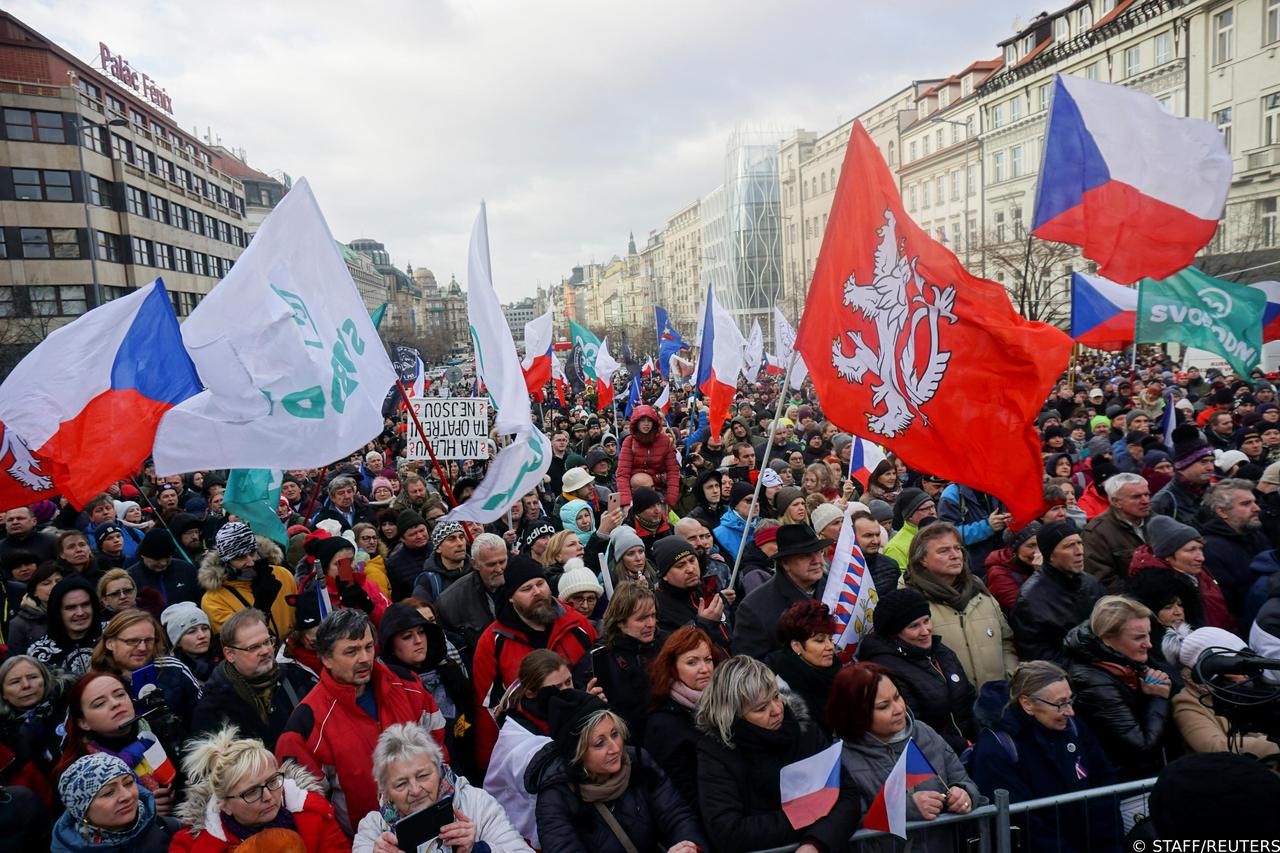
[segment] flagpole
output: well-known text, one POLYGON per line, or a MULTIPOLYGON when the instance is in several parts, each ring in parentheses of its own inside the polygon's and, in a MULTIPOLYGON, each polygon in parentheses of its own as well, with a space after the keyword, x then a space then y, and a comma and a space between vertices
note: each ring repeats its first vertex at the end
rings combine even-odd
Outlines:
MULTIPOLYGON (((785 393, 787 380, 795 355, 794 349, 787 359, 778 390, 778 400, 773 421, 770 425, 769 433, 762 460, 760 461, 758 471, 763 472, 767 467, 776 434, 775 424, 781 418, 786 397, 785 393)), ((750 530, 750 520, 756 510, 764 478, 758 475, 743 532, 736 554, 728 588, 733 588, 737 578, 748 534, 750 530)))
POLYGON ((309 520, 317 498, 321 484, 327 471, 329 466, 324 466, 318 475, 305 511, 302 514, 305 520, 309 520))
MULTIPOLYGON (((177 550, 182 556, 184 560, 190 564, 194 564, 190 557, 182 547, 179 541, 169 527, 163 520, 162 515, 149 498, 138 482, 135 476, 131 475, 130 479, 142 499, 146 502, 153 513, 155 518, 155 523, 164 529, 175 546, 177 550)), ((118 520, 123 523, 123 518, 118 520)))

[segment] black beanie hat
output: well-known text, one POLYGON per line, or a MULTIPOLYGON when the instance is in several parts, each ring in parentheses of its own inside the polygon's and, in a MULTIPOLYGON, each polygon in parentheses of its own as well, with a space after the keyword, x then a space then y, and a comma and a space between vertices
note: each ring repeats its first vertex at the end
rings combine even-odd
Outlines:
POLYGON ((539 696, 539 702, 545 702, 550 733, 562 757, 568 762, 576 756, 578 742, 590 716, 600 711, 608 709, 608 705, 595 695, 575 689, 563 690, 544 687, 539 696))
POLYGON ((889 638, 895 637, 907 626, 919 618, 931 614, 928 600, 919 592, 910 588, 904 587, 891 590, 881 595, 874 609, 872 618, 874 631, 882 636, 889 638))
POLYGON ((696 556, 696 552, 687 540, 679 535, 665 537, 653 545, 653 559, 658 571, 658 576, 663 577, 675 563, 688 555, 696 556))
POLYGON ((1080 532, 1074 523, 1068 520, 1064 520, 1043 526, 1037 534, 1037 545, 1047 565, 1055 548, 1066 538, 1080 532))
POLYGON ((534 544, 540 538, 552 536, 558 532, 557 528, 546 519, 540 519, 533 524, 526 532, 522 541, 522 550, 527 553, 531 552, 534 544))
POLYGON ((1006 528, 1004 535, 1004 541, 1015 552, 1029 539, 1038 535, 1043 526, 1037 521, 1033 521, 1023 527, 1016 530, 1012 528, 1006 528))
POLYGON ((161 528, 153 528, 145 534, 137 549, 138 556, 154 559, 170 559, 175 555, 176 549, 171 535, 168 530, 161 528))
POLYGON ((504 596, 509 598, 523 585, 534 578, 546 578, 545 568, 525 553, 510 558, 504 573, 504 584, 503 588, 504 596))
POLYGON ((1189 577, 1169 569, 1147 569, 1130 576, 1125 586, 1125 593, 1148 607, 1153 613, 1157 613, 1178 598, 1185 606, 1194 594, 1189 577))
POLYGON ((409 530, 419 525, 426 526, 426 521, 420 514, 412 510, 406 510, 401 512, 396 521, 398 535, 402 536, 409 530))
POLYGON ((295 608, 295 630, 301 633, 319 626, 323 620, 317 589, 314 585, 309 585, 306 590, 292 597, 295 608))
POLYGON ((654 489, 647 487, 640 487, 632 491, 632 511, 637 514, 646 510, 660 503, 663 497, 654 489))
POLYGON ((355 551, 356 546, 342 536, 332 536, 321 540, 315 546, 315 555, 318 561, 321 573, 328 567, 337 554, 344 550, 355 551))
POLYGON ((749 499, 754 493, 754 487, 751 483, 744 481, 735 481, 732 486, 730 492, 730 496, 729 507, 736 509, 738 503, 745 499, 749 499))
POLYGON ((894 505, 893 526, 895 530, 902 528, 906 519, 917 510, 926 501, 932 500, 927 493, 918 488, 911 487, 903 489, 894 505))

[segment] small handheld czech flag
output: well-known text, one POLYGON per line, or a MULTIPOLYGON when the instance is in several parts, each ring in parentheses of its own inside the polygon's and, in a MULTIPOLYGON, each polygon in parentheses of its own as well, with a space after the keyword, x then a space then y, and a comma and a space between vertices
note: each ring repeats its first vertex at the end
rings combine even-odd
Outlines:
POLYGON ((890 833, 906 839, 906 793, 921 783, 939 775, 929 761, 912 740, 908 740, 907 745, 866 814, 863 823, 864 828, 890 833))

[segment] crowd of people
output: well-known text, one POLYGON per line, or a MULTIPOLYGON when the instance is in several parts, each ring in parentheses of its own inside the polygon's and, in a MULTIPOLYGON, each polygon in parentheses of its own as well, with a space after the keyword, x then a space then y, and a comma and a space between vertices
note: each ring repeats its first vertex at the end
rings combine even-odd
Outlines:
MULTIPOLYGON (((538 409, 553 451, 545 481, 489 525, 441 520, 483 480, 484 464, 410 460, 396 419, 370 445, 324 469, 286 471, 277 512, 288 538, 275 543, 223 508, 226 471, 158 478, 149 466, 78 508, 62 499, 7 510, 0 542, 2 658, 0 665, 0 848, 67 851, 406 851, 422 831, 456 853, 698 851, 737 853, 794 844, 804 853, 845 851, 908 743, 920 749, 935 771, 907 795, 907 818, 926 822, 980 808, 1002 787, 1018 802, 1161 775, 1148 820, 1133 830, 1157 836, 1241 812, 1274 835, 1276 815, 1248 805, 1273 799, 1280 782, 1260 761, 1280 754, 1272 731, 1235 726, 1202 662, 1214 650, 1280 658, 1280 424, 1273 377, 1179 371, 1155 358, 1136 372, 1087 358, 1051 394, 1037 423, 1044 456, 1043 515, 1020 526, 995 497, 887 457, 864 482, 850 476, 852 436, 827 420, 810 392, 743 383, 722 433, 711 432, 701 402, 679 400, 665 416, 647 404, 616 420, 580 395, 569 407, 538 409), (821 596, 847 518, 877 591, 871 631, 846 647, 821 596), (781 768, 842 743, 837 799, 824 816, 797 827, 782 806, 781 768), (1215 754, 1209 789, 1192 795, 1199 753, 1215 754), (1248 791, 1232 788, 1230 805, 1220 789, 1233 778, 1251 779, 1248 791), (1170 440, 1158 428, 1168 413, 1177 425, 1170 440)), ((1036 811, 1021 819, 1026 850, 1120 850, 1126 827, 1116 798, 1096 798, 1049 819, 1036 811)), ((913 850, 959 849, 947 824, 912 831, 913 850)), ((1259 676, 1222 675, 1231 690, 1273 690, 1259 676)), ((882 837, 861 849, 892 849, 882 837)))

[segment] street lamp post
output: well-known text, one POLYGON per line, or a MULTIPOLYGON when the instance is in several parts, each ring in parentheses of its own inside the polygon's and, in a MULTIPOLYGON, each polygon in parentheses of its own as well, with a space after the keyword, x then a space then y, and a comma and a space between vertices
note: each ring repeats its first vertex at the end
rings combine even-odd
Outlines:
POLYGON ((83 154, 83 132, 86 125, 96 128, 128 126, 127 120, 121 118, 111 119, 104 124, 93 121, 75 113, 76 137, 75 143, 77 149, 82 188, 82 202, 86 225, 86 237, 91 265, 91 274, 93 294, 93 307, 98 307, 103 304, 103 295, 96 264, 96 242, 93 235, 90 200, 91 188, 83 154))

